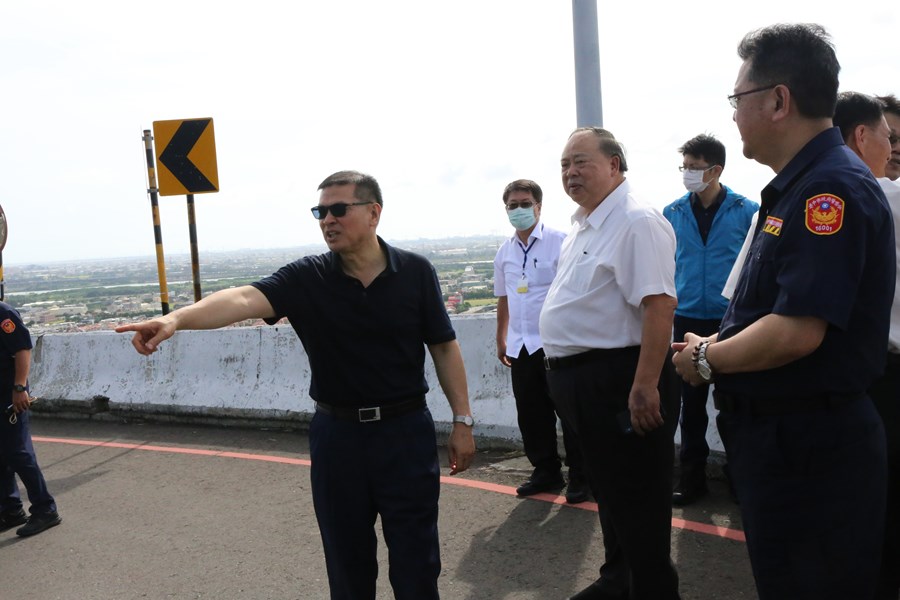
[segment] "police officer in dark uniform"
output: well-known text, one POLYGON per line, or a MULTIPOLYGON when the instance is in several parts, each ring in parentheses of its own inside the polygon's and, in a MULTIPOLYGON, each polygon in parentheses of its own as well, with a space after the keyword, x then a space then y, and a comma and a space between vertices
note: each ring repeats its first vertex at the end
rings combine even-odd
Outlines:
POLYGON ((0 390, 0 405, 5 410, 0 418, 0 532, 22 525, 16 533, 23 537, 34 535, 61 523, 54 499, 49 492, 44 478, 36 459, 29 428, 30 400, 28 385, 28 375, 30 370, 32 342, 30 334, 17 311, 6 303, 0 301, 0 390), (26 488, 30 504, 30 516, 26 517, 16 481, 17 474, 26 488))
POLYGON ((890 210, 881 189, 865 164, 847 148, 831 120, 837 97, 839 65, 826 32, 817 25, 776 25, 748 34, 737 50, 743 60, 731 100, 746 156, 771 167, 778 175, 763 189, 758 224, 732 300, 718 335, 705 338, 690 334, 674 346, 676 370, 694 384, 716 380, 714 396, 727 432, 726 449, 742 512, 752 567, 760 599, 872 599, 879 560, 885 497, 885 445, 883 425, 866 391, 883 369, 895 275, 894 237, 890 210))

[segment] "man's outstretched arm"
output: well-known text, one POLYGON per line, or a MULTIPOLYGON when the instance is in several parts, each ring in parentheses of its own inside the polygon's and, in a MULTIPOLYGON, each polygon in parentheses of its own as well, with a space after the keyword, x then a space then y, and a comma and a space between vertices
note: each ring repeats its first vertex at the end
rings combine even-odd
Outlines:
POLYGON ((167 315, 146 321, 117 327, 115 331, 120 333, 135 331, 132 343, 139 354, 149 355, 156 351, 160 343, 169 338, 178 330, 203 329, 214 329, 226 326, 246 319, 275 317, 275 312, 265 295, 255 287, 247 285, 241 287, 222 290, 210 295, 191 305, 179 309, 167 315))

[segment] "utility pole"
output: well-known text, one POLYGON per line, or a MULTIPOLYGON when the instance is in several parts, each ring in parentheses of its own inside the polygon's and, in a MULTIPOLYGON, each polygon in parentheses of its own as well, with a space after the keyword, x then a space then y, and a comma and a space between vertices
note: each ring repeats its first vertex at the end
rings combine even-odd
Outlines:
POLYGON ((572 0, 576 90, 576 115, 578 127, 603 125, 598 32, 598 16, 596 0, 572 0))

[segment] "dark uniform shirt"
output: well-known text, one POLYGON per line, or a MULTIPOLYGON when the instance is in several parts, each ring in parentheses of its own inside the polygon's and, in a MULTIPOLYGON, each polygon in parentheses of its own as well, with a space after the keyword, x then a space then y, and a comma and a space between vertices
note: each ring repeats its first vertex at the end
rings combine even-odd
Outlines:
POLYGON ((15 354, 20 351, 32 349, 32 342, 30 334, 24 324, 18 311, 4 302, 0 302, 0 403, 4 409, 11 402, 12 394, 12 387, 15 383, 15 354))
POLYGON ((358 407, 389 404, 425 394, 429 389, 424 377, 425 346, 452 341, 456 336, 445 308, 434 268, 424 257, 391 247, 377 238, 387 258, 387 268, 367 287, 343 272, 339 255, 332 252, 303 258, 285 266, 272 275, 252 285, 264 294, 275 311, 277 317, 267 320, 271 325, 286 316, 300 339, 309 358, 311 374, 310 396, 315 400, 338 406, 358 407))
POLYGON ((827 329, 820 347, 808 356, 778 368, 757 372, 716 375, 716 386, 720 391, 768 398, 813 396, 823 394, 851 394, 864 392, 883 370, 895 276, 894 232, 890 210, 882 190, 868 168, 844 143, 836 127, 814 137, 764 189, 757 228, 731 303, 722 321, 719 340, 726 340, 769 313, 795 317, 810 316, 826 320, 827 329))

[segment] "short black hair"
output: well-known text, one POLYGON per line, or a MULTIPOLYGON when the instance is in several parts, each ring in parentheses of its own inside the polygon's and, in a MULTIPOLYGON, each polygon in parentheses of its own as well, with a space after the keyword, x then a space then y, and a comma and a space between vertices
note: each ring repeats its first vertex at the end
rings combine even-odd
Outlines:
POLYGON ((833 116, 837 99, 839 64, 829 35, 822 26, 815 24, 777 24, 748 33, 738 46, 738 56, 745 61, 750 61, 749 79, 757 85, 784 85, 788 87, 800 114, 808 118, 829 118, 833 116))
POLYGON ((883 105, 879 100, 872 96, 856 92, 848 91, 839 94, 833 119, 834 125, 840 128, 842 137, 847 141, 852 138, 854 130, 860 125, 875 127, 879 124, 883 117, 883 105))
POLYGON ((712 165, 717 165, 724 168, 726 157, 726 150, 724 144, 711 135, 707 134, 700 134, 684 143, 678 150, 680 154, 684 155, 688 154, 703 159, 712 165))
POLYGON ((590 127, 580 127, 576 129, 570 134, 569 138, 578 133, 587 131, 592 133, 599 138, 599 148, 602 153, 608 157, 618 157, 619 161, 619 172, 625 173, 628 169, 623 145, 616 139, 612 132, 600 127, 588 126, 590 127))
POLYGON ((532 196, 537 204, 542 202, 542 190, 536 182, 526 179, 518 179, 509 184, 505 187, 502 198, 505 205, 511 192, 516 191, 529 192, 532 196))
POLYGON ((335 172, 320 183, 317 190, 323 190, 329 187, 343 185, 347 185, 351 184, 355 185, 354 196, 358 200, 367 202, 371 201, 383 206, 382 194, 377 180, 372 176, 357 171, 349 170, 335 172))
POLYGON ((892 94, 876 97, 882 104, 883 112, 892 114, 900 118, 900 101, 892 94))

